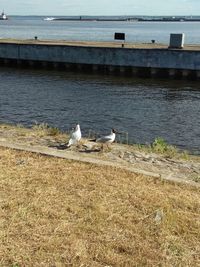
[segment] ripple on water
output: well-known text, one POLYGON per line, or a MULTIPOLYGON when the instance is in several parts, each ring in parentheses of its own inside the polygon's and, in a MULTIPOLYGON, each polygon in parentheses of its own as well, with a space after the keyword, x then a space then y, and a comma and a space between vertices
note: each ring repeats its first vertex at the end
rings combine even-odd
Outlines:
POLYGON ((0 77, 1 81, 0 90, 0 122, 22 123, 27 126, 33 125, 36 120, 39 123, 44 122, 57 127, 63 130, 67 130, 78 121, 81 125, 82 131, 86 134, 91 129, 99 133, 109 132, 113 127, 119 130, 129 133, 129 140, 138 143, 149 143, 159 136, 164 138, 170 143, 182 148, 199 152, 200 142, 200 106, 199 102, 200 98, 200 84, 197 82, 156 80, 146 79, 134 79, 118 77, 109 77, 94 75, 61 72, 40 70, 23 70, 0 68, 0 77))

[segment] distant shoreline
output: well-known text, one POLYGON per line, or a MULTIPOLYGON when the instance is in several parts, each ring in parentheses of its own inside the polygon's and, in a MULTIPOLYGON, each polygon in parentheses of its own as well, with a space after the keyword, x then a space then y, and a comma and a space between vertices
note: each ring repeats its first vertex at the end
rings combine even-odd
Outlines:
POLYGON ((196 22, 200 21, 200 18, 179 17, 152 17, 154 18, 149 17, 145 18, 145 17, 105 17, 94 17, 80 16, 78 17, 48 17, 44 18, 44 20, 55 21, 109 21, 113 22, 114 21, 127 21, 146 22, 196 22))
MULTIPOLYGON (((68 18, 63 17, 59 18, 53 18, 48 20, 54 21, 112 21, 110 22, 117 21, 127 21, 144 22, 200 22, 200 19, 196 19, 180 18, 176 18, 172 19, 168 18, 158 18, 154 19, 136 18, 81 18, 83 17, 77 18, 68 18)), ((47 20, 49 19, 47 18, 43 20, 47 20)))
POLYGON ((55 15, 10 15, 9 18, 16 17, 36 17, 41 18, 46 21, 90 21, 105 22, 103 21, 112 22, 200 22, 200 16, 189 16, 185 15, 181 16, 144 16, 140 15, 116 16, 118 15, 110 16, 97 16, 81 15, 77 16, 55 15))

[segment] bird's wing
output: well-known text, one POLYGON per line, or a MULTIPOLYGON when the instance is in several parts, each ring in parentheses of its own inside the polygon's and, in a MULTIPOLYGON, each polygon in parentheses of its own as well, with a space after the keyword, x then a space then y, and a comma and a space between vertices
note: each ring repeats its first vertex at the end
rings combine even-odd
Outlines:
POLYGON ((75 132, 74 131, 71 135, 71 139, 75 139, 74 140, 76 139, 77 133, 75 132))
POLYGON ((79 131, 75 131, 77 132, 74 132, 71 138, 73 138, 75 140, 79 141, 81 138, 81 132, 79 131))
POLYGON ((111 136, 109 134, 108 136, 104 136, 97 139, 96 142, 107 142, 112 140, 111 136))
POLYGON ((67 146, 70 147, 72 145, 76 144, 81 138, 81 132, 79 131, 75 131, 71 133, 71 136, 67 146))

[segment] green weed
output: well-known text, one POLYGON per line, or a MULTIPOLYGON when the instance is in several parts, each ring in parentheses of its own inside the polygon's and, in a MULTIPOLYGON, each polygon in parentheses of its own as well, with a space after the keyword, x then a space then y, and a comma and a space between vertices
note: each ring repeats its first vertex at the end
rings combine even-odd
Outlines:
POLYGON ((163 138, 159 137, 157 138, 155 138, 155 139, 151 146, 152 151, 158 153, 164 154, 169 157, 174 157, 177 153, 178 152, 176 147, 168 144, 167 143, 163 138))

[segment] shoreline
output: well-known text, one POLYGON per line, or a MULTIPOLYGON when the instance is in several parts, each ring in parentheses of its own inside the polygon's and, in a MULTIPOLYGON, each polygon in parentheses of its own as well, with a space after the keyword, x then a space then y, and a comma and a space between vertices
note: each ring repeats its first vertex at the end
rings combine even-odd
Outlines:
POLYGON ((69 137, 66 133, 60 133, 58 129, 39 125, 29 129, 21 126, 5 125, 0 125, 0 146, 14 149, 27 151, 65 159, 91 163, 104 166, 112 166, 136 173, 154 177, 158 179, 171 181, 180 183, 184 183, 195 186, 200 187, 200 157, 195 155, 190 155, 186 153, 181 153, 174 147, 166 144, 164 148, 162 144, 163 141, 155 147, 133 145, 129 145, 114 143, 108 151, 102 152, 100 147, 96 147, 95 143, 91 143, 88 138, 83 138, 79 146, 70 147, 69 149, 66 149, 65 145, 69 137))
MULTIPOLYGON (((110 18, 72 18, 58 17, 56 18, 57 17, 49 19, 49 21, 87 21, 108 22, 145 22, 200 22, 200 19, 187 19, 183 18, 171 19, 151 19, 133 18, 124 18, 118 19, 112 18, 108 19, 110 18)), ((48 18, 45 19, 43 19, 48 21, 48 18)))

